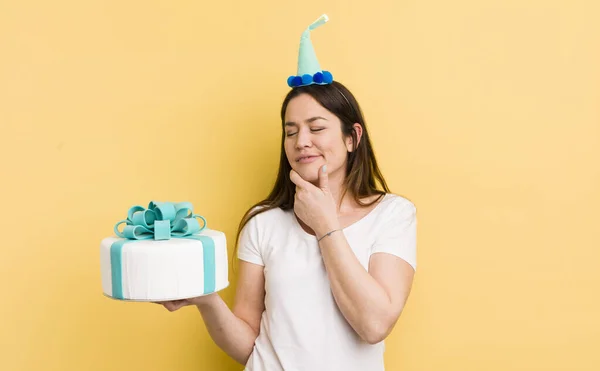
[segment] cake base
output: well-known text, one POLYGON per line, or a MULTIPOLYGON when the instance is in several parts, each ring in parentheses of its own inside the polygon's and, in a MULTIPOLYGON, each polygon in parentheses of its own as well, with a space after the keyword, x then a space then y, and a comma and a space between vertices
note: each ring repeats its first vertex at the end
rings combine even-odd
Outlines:
POLYGON ((180 300, 190 299, 192 298, 206 296, 217 293, 229 287, 229 283, 223 287, 219 290, 211 293, 203 293, 196 295, 181 297, 166 298, 153 300, 147 299, 130 299, 124 298, 122 299, 116 298, 104 292, 102 294, 106 297, 113 300, 117 301, 128 302, 137 302, 156 303, 173 301, 180 300))

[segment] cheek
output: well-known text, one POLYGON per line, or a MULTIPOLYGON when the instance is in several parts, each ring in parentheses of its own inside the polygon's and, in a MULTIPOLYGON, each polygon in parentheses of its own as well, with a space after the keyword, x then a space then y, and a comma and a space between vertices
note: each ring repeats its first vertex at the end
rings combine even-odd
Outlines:
POLYGON ((287 138, 285 138, 283 144, 284 150, 286 153, 286 154, 290 153, 291 145, 291 141, 287 138))
POLYGON ((292 143, 288 140, 285 140, 284 143, 284 150, 286 157, 291 164, 293 165, 292 160, 294 152, 294 148, 292 143))
POLYGON ((330 162, 341 163, 346 159, 347 155, 347 150, 344 142, 340 142, 338 138, 337 140, 329 140, 326 142, 321 143, 322 152, 326 155, 325 156, 330 162))

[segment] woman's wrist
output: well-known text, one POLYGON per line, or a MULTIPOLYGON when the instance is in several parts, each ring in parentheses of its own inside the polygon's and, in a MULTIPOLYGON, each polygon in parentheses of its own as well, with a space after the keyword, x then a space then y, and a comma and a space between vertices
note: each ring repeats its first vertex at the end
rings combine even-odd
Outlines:
POLYGON ((320 240, 327 235, 327 234, 332 233, 338 230, 341 230, 341 227, 339 221, 335 220, 337 221, 327 222, 329 223, 323 223, 319 228, 315 230, 316 237, 319 241, 320 240))
POLYGON ((319 243, 323 240, 327 238, 331 235, 337 232, 341 232, 343 230, 339 229, 334 229, 326 233, 320 237, 318 237, 317 242, 319 242, 319 243))

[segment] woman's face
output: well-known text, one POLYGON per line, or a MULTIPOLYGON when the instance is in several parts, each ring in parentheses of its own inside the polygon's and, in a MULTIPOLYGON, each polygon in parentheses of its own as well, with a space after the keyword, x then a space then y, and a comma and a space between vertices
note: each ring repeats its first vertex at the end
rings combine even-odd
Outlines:
POLYGON ((345 138, 342 134, 340 120, 316 101, 313 97, 307 94, 301 94, 291 100, 288 104, 285 115, 284 139, 284 147, 287 158, 291 166, 304 180, 314 183, 318 182, 318 172, 321 167, 326 164, 329 177, 335 177, 344 178, 348 152, 352 150, 352 137, 345 138))

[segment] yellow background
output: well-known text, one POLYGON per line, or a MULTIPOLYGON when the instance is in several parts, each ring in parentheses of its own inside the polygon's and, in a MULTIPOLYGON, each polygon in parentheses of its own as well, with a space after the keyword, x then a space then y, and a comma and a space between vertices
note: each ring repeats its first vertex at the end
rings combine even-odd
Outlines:
MULTIPOLYGON (((324 12, 332 20, 312 34, 320 64, 351 89, 362 104, 382 169, 394 192, 410 198, 419 208, 419 269, 411 299, 387 344, 386 363, 390 371, 543 370, 600 370, 600 235, 600 4, 595 1, 303 1, 34 1, 0 2, 0 216, 1 244, 0 370, 242 370, 212 343, 196 310, 188 307, 172 314, 154 304, 116 302, 101 295, 98 245, 130 206, 154 200, 191 201, 212 227, 228 233, 230 255, 236 226, 246 208, 265 195, 273 182, 278 160, 280 104, 287 90, 286 77, 295 73, 298 43, 302 29, 324 12)), ((233 300, 233 285, 222 293, 228 304, 233 300)))

